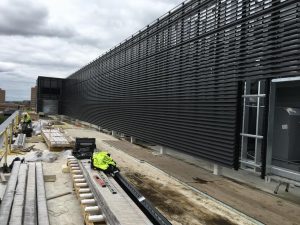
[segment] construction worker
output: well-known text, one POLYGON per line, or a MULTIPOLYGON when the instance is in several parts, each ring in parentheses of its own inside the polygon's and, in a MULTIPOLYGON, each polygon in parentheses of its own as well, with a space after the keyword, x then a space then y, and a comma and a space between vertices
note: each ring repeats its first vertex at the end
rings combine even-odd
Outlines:
POLYGON ((32 130, 33 132, 32 125, 32 121, 30 116, 27 112, 23 112, 25 113, 22 113, 22 121, 21 119, 22 125, 22 132, 24 135, 25 133, 27 137, 31 137, 32 135, 32 130))
POLYGON ((32 125, 32 121, 30 116, 27 112, 23 112, 25 113, 22 113, 22 123, 24 123, 28 125, 30 128, 32 125))

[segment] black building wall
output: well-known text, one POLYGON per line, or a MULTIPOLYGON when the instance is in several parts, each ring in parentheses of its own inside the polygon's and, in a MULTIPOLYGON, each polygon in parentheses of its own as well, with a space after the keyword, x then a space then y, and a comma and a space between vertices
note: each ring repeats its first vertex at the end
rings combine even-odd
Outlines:
POLYGON ((43 77, 39 76, 37 80, 37 112, 43 112, 44 108, 45 100, 52 101, 57 101, 58 107, 58 113, 60 114, 62 113, 61 109, 62 109, 61 103, 62 105, 62 100, 63 90, 62 90, 64 79, 48 77, 43 77))
POLYGON ((63 114, 154 143, 165 146, 226 165, 233 166, 238 150, 235 146, 239 141, 236 135, 239 131, 237 111, 240 99, 240 88, 237 82, 247 79, 263 79, 277 77, 300 75, 299 56, 300 49, 299 20, 299 1, 294 0, 226 0, 214 0, 202 1, 192 0, 169 13, 118 46, 81 69, 67 78, 63 85, 64 91, 62 109, 63 114))

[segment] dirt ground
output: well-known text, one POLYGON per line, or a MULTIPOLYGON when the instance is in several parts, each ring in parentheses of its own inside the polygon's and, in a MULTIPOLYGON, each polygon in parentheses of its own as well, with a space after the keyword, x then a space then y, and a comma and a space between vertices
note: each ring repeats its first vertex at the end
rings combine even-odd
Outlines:
MULTIPOLYGON (((172 220, 178 222, 176 223, 191 225, 198 224, 221 225, 219 224, 228 225, 237 225, 237 224, 217 214, 213 214, 211 211, 204 207, 199 208, 199 206, 192 201, 188 200, 185 195, 177 191, 173 188, 162 184, 162 183, 149 179, 144 175, 134 172, 126 172, 125 177, 154 205, 172 220)), ((199 196, 198 201, 202 200, 199 196)))
POLYGON ((183 224, 186 225, 219 225, 256 224, 247 219, 247 218, 217 202, 214 201, 201 194, 196 192, 172 178, 160 170, 142 161, 137 160, 127 154, 112 147, 105 143, 104 140, 116 140, 116 139, 108 135, 94 131, 81 129, 68 129, 66 133, 74 137, 93 137, 97 138, 97 147, 102 150, 106 150, 110 152, 112 156, 116 161, 122 172, 136 187, 144 196, 148 199, 175 225, 183 224))

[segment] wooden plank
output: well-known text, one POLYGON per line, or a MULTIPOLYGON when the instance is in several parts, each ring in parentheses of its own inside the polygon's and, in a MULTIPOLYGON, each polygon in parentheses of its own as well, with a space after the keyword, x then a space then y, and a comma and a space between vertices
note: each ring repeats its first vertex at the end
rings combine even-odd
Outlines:
POLYGON ((13 205, 11 213, 11 217, 9 223, 9 225, 21 225, 23 220, 23 212, 25 201, 25 194, 27 177, 28 165, 26 164, 21 164, 20 167, 18 176, 18 180, 15 194, 14 199, 13 205))
POLYGON ((56 180, 56 175, 43 175, 44 181, 45 182, 55 182, 56 180))
POLYGON ((18 174, 20 167, 20 161, 15 161, 14 164, 11 174, 10 178, 8 181, 4 195, 2 202, 0 206, 0 217, 1 225, 7 225, 9 222, 11 211, 12 206, 14 198, 15 191, 17 183, 18 178, 18 174))
POLYGON ((48 225, 50 224, 49 221, 48 211, 46 199, 46 195, 45 191, 44 180, 42 164, 39 162, 40 163, 36 163, 36 174, 37 192, 37 202, 38 220, 38 225, 48 225))
POLYGON ((25 207, 24 220, 24 224, 29 225, 36 225, 37 223, 36 194, 36 168, 35 163, 30 163, 29 166, 27 182, 26 195, 25 207))

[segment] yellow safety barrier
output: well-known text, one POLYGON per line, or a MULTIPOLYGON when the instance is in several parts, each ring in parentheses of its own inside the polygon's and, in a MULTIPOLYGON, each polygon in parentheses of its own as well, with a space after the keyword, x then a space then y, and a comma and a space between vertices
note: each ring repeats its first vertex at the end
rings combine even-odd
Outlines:
MULTIPOLYGON (((0 134, 0 137, 3 137, 4 143, 3 149, 0 156, 0 160, 1 162, 3 158, 4 160, 4 165, 7 166, 7 162, 8 154, 11 154, 12 152, 12 143, 14 131, 15 131, 18 129, 19 121, 19 112, 17 111, 8 119, 6 124, 1 126, 5 126, 6 127, 2 127, 2 130, 0 134)), ((1 148, 3 146, 0 146, 0 150, 1 148)))

